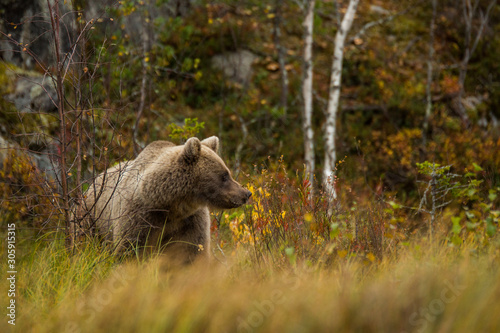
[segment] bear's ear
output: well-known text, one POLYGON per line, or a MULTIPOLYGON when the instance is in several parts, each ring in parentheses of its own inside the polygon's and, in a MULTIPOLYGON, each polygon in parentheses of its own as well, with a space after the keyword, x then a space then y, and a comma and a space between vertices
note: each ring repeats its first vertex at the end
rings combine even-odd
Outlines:
POLYGON ((201 141, 201 145, 202 144, 208 147, 217 153, 218 151, 219 145, 219 141, 218 137, 214 136, 210 137, 201 141))
POLYGON ((201 148, 201 144, 198 138, 194 137, 188 139, 184 146, 184 148, 181 156, 182 160, 189 164, 192 164, 197 162, 200 156, 201 148))

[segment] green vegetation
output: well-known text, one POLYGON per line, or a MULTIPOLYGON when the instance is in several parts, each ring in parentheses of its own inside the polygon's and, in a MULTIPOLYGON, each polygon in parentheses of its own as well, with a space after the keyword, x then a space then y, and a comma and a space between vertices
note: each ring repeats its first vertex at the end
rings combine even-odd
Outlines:
MULTIPOLYGON (((57 138, 62 131, 70 138, 66 148, 69 206, 78 201, 92 176, 125 159, 133 159, 135 147, 157 140, 171 140, 179 145, 191 136, 220 136, 222 156, 240 182, 253 192, 252 201, 238 209, 212 213, 212 262, 173 270, 166 267, 163 256, 118 258, 96 241, 69 252, 65 247, 60 186, 37 170, 29 153, 20 149, 0 150, 0 245, 7 250, 7 224, 16 223, 17 311, 16 332, 484 332, 500 332, 500 229, 500 68, 499 3, 492 10, 490 20, 469 63, 463 88, 459 81, 465 42, 463 17, 456 0, 440 0, 435 32, 434 78, 431 87, 432 113, 427 131, 423 126, 426 104, 429 23, 432 10, 430 2, 416 2, 409 10, 405 1, 361 1, 350 38, 366 24, 382 18, 371 6, 381 4, 395 17, 382 24, 376 24, 346 46, 337 139, 338 153, 337 175, 338 201, 333 204, 324 194, 317 180, 314 187, 304 178, 301 102, 303 11, 295 1, 245 1, 195 2, 185 15, 154 17, 154 11, 166 2, 123 0, 84 34, 85 60, 70 67, 65 84, 67 101, 66 128, 61 129, 57 113, 20 113, 3 98, 14 91, 13 74, 34 74, 0 62, 0 135, 19 146, 60 158, 61 145, 57 138), (256 56, 248 82, 238 81, 214 66, 214 57, 242 50, 252 51, 256 56), (138 12, 154 41, 147 49, 127 27, 138 12), (286 68, 280 68, 275 26, 279 13, 286 68), (288 72, 288 96, 283 106, 281 71, 288 72), (467 117, 456 108, 461 88, 467 117)), ((336 20, 334 1, 318 2, 314 26, 314 126, 317 175, 322 174, 323 132, 336 20)), ((12 328, 4 317, 0 322, 0 332, 12 328)), ((9 290, 8 281, 1 276, 0 291, 9 290)), ((8 299, 1 295, 0 306, 5 310, 8 299)), ((480 1, 479 9, 486 10, 487 1, 480 1)), ((80 27, 88 23, 78 16, 80 27)), ((479 18, 472 29, 477 33, 479 18)))
MULTIPOLYGON (((396 331, 419 332, 447 331, 451 332, 498 331, 500 323, 496 315, 500 309, 496 296, 499 292, 498 249, 490 248, 479 251, 469 244, 456 248, 433 244, 424 241, 398 247, 390 257, 372 263, 350 256, 338 259, 327 267, 290 261, 290 265, 276 265, 273 261, 250 264, 250 254, 240 250, 228 258, 225 266, 215 261, 210 268, 203 266, 190 267, 178 272, 162 271, 161 258, 154 258, 142 263, 134 260, 113 265, 113 259, 96 246, 74 256, 68 255, 61 243, 56 242, 23 261, 18 283, 21 293, 17 300, 19 305, 16 329, 20 331, 46 332, 83 331, 105 332, 118 330, 123 332, 146 331, 150 332, 181 331, 191 332, 248 331, 269 332, 277 330, 288 332, 297 330, 306 331, 373 332, 396 331)), ((7 326, 4 320, 0 325, 4 332, 7 326)), ((276 253, 276 258, 286 256, 276 253)))
MULTIPOLYGON (((254 194, 252 202, 239 210, 214 213, 213 258, 211 264, 199 263, 175 271, 164 264, 162 254, 147 258, 116 258, 99 244, 90 243, 72 253, 67 251, 59 234, 51 232, 35 242, 22 245, 30 251, 18 254, 17 330, 39 332, 91 331, 206 332, 233 331, 245 332, 300 331, 376 332, 495 331, 500 328, 500 321, 496 314, 500 310, 496 295, 500 290, 500 271, 498 266, 500 243, 497 228, 500 211, 492 209, 498 189, 482 192, 475 179, 478 168, 466 175, 451 178, 448 168, 425 162, 418 167, 420 171, 431 178, 425 185, 435 182, 454 192, 436 221, 433 239, 411 228, 419 219, 404 212, 407 208, 395 202, 354 201, 347 209, 336 207, 327 215, 326 201, 319 192, 313 202, 308 200, 308 183, 297 184, 298 176, 290 177, 281 163, 257 172, 247 180, 254 194)), ((5 291, 8 283, 4 280, 1 286, 5 291)), ((8 324, 4 321, 0 325, 4 331, 8 324)))
POLYGON ((204 127, 204 123, 199 123, 197 118, 191 119, 187 117, 184 121, 184 125, 180 126, 176 124, 170 124, 169 126, 171 134, 169 135, 172 140, 185 142, 188 139, 197 135, 204 127))

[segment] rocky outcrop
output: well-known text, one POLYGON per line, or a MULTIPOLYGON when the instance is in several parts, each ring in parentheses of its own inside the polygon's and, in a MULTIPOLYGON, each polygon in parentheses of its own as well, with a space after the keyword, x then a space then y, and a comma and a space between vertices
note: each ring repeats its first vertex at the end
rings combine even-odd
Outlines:
POLYGON ((39 74, 33 71, 26 71, 11 65, 5 65, 0 68, 0 77, 3 83, 0 93, 0 147, 0 168, 2 168, 6 158, 16 156, 28 159, 29 163, 37 170, 45 174, 48 179, 55 180, 57 171, 57 162, 50 157, 57 156, 57 142, 53 138, 59 126, 57 119, 51 112, 57 111, 56 105, 58 100, 54 84, 50 78, 39 74))
POLYGON ((4 169, 4 162, 13 156, 21 157, 26 160, 39 172, 45 175, 46 179, 50 181, 57 180, 58 166, 57 162, 51 159, 50 156, 54 156, 54 147, 49 147, 39 152, 22 149, 17 143, 8 140, 1 136, 0 137, 0 170, 4 169))
MULTIPOLYGON (((51 23, 46 0, 0 0, 0 14, 2 18, 0 29, 7 37, 0 38, 0 56, 6 61, 26 69, 33 69, 39 63, 46 67, 54 64, 54 46, 51 23)), ((137 10, 128 15, 123 16, 123 25, 125 34, 129 36, 133 44, 141 45, 145 34, 150 35, 148 27, 144 24, 147 12, 149 23, 158 17, 174 17, 187 15, 191 7, 191 0, 174 0, 159 4, 153 1, 137 5, 137 10)), ((87 22, 94 19, 100 29, 120 29, 118 25, 109 20, 108 8, 119 5, 116 0, 87 0, 82 11, 83 17, 87 22)), ((59 8, 62 20, 60 33, 61 39, 61 52, 66 54, 75 40, 76 32, 75 19, 78 13, 73 7, 72 1, 61 1, 59 3, 59 8)), ((153 35, 149 45, 155 40, 153 35)))
POLYGON ((50 78, 39 75, 34 74, 30 75, 19 75, 15 80, 14 86, 15 86, 14 92, 6 96, 5 99, 13 103, 18 111, 23 112, 40 112, 44 113, 57 111, 58 98, 54 83, 50 78))
POLYGON ((235 52, 230 52, 218 55, 212 57, 211 62, 213 67, 219 70, 223 73, 225 77, 234 82, 241 85, 247 85, 251 78, 252 72, 252 64, 258 58, 255 54, 249 51, 245 50, 239 50, 235 52))
POLYGON ((4 165, 4 162, 9 155, 10 151, 13 150, 17 150, 20 148, 16 143, 10 142, 0 135, 0 170, 2 170, 4 165))
MULTIPOLYGON (((44 0, 0 0, 0 11, 2 14, 2 24, 0 28, 6 37, 1 38, 0 43, 1 56, 4 60, 14 64, 19 67, 30 69, 35 67, 39 61, 39 63, 47 66, 53 63, 53 56, 54 52, 52 30, 47 8, 47 2, 44 0)), ((70 48, 72 37, 75 31, 74 20, 74 15, 71 11, 71 7, 63 1, 60 1, 61 27, 61 43, 62 53, 67 52, 70 48)))

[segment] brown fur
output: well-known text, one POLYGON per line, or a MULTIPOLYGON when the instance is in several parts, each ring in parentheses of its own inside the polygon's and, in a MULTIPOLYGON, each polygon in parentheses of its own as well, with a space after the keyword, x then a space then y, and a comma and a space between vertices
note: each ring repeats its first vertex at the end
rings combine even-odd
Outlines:
POLYGON ((93 231, 115 246, 116 252, 121 253, 133 246, 154 250, 165 250, 183 261, 192 261, 199 253, 208 258, 210 250, 210 219, 208 207, 224 209, 237 207, 245 203, 252 194, 233 180, 226 165, 216 153, 219 141, 217 137, 211 137, 200 142, 197 138, 191 138, 182 146, 177 146, 167 141, 157 141, 150 144, 139 154, 135 160, 122 163, 105 171, 96 178, 93 185, 86 191, 84 202, 79 211, 80 220, 72 224, 71 234, 76 235, 93 231))

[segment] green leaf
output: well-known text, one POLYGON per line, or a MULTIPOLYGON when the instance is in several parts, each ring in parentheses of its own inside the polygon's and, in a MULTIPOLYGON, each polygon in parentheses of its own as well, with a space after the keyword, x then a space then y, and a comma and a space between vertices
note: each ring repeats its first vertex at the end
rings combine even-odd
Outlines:
POLYGON ((474 169, 476 172, 483 171, 483 170, 478 164, 474 163, 473 164, 474 169))
POLYGON ((457 235, 460 233, 462 228, 460 224, 461 218, 459 217, 452 217, 452 224, 453 222, 452 232, 457 235))
POLYGON ((337 223, 332 223, 330 226, 331 230, 330 231, 330 237, 331 239, 336 238, 339 234, 339 224, 337 223))
POLYGON ((453 235, 451 238, 451 242, 455 245, 461 245, 463 241, 462 240, 458 235, 453 235))
POLYGON ((491 237, 495 235, 497 229, 491 217, 486 219, 486 232, 489 237, 491 237))
POLYGON ((297 255, 293 252, 295 252, 293 247, 287 247, 285 250, 285 254, 286 254, 289 260, 290 264, 294 266, 296 262, 297 255))
POLYGON ((393 201, 389 201, 388 203, 393 209, 397 209, 401 208, 401 205, 400 205, 393 201))
POLYGON ((479 223, 472 223, 468 222, 467 221, 466 226, 468 230, 473 230, 477 228, 478 224, 479 223))

